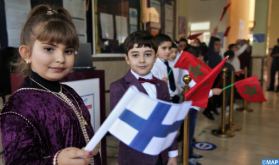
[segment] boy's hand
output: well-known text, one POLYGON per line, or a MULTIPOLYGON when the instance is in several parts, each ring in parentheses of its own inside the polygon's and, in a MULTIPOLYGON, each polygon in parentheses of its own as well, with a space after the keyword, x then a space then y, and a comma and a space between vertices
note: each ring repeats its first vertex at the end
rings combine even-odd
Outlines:
POLYGON ((168 160, 168 161, 167 165, 177 165, 177 162, 176 157, 170 157, 168 160))
POLYGON ((177 41, 179 41, 183 38, 185 38, 185 34, 183 32, 181 35, 180 33, 177 39, 177 41))
POLYGON ((168 84, 168 77, 164 77, 163 79, 162 77, 162 81, 166 82, 167 86, 168 84))
POLYGON ((212 91, 214 95, 220 95, 222 93, 222 89, 218 88, 213 88, 212 91))
POLYGON ((212 36, 216 36, 218 31, 218 26, 216 26, 213 31, 212 36))

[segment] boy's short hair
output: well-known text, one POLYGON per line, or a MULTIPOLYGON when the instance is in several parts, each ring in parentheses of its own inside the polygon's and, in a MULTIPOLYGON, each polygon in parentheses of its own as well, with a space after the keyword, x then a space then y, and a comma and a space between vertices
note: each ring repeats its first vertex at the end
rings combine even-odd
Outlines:
POLYGON ((176 44, 172 43, 172 48, 178 48, 176 44))
POLYGON ((186 50, 184 48, 184 51, 186 51, 190 53, 196 57, 198 58, 199 56, 200 58, 201 52, 197 47, 189 46, 188 46, 186 50))
POLYGON ((214 42, 219 41, 221 41, 220 38, 215 37, 214 42))
POLYGON ((156 55, 158 46, 157 46, 155 37, 151 35, 148 31, 137 31, 132 33, 125 39, 125 40, 123 44, 124 50, 126 55, 128 56, 128 53, 130 49, 133 49, 134 45, 134 44, 138 44, 137 48, 139 48, 143 46, 148 47, 154 49, 156 55))
POLYGON ((230 50, 229 50, 224 53, 224 57, 227 57, 228 55, 228 59, 230 59, 234 58, 235 54, 234 51, 230 50))
POLYGON ((177 43, 183 42, 186 42, 188 46, 188 41, 185 39, 184 38, 180 39, 181 40, 177 43))
POLYGON ((237 45, 235 44, 230 44, 228 47, 229 50, 231 50, 237 45))
POLYGON ((156 40, 157 40, 157 44, 158 46, 162 44, 164 42, 172 42, 171 38, 167 35, 165 34, 159 34, 155 36, 156 40))

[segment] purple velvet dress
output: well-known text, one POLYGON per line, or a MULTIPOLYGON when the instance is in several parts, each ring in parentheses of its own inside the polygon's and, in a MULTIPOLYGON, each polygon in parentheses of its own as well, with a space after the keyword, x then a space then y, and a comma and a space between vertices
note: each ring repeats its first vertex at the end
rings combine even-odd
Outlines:
MULTIPOLYGON (((73 103, 77 110, 80 110, 72 96, 74 96, 82 111, 84 117, 88 124, 85 126, 81 123, 81 117, 77 115, 71 107, 63 101, 51 93, 38 88, 34 88, 35 85, 30 85, 30 80, 31 79, 25 78, 25 84, 29 84, 30 88, 22 87, 12 95, 5 104, 1 113, 1 135, 5 161, 7 165, 50 165, 55 164, 54 159, 55 156, 58 151, 68 147, 74 147, 81 148, 85 147, 88 140, 92 138, 94 132, 90 122, 90 115, 82 100, 76 92, 70 87, 64 85, 62 86, 68 90, 61 90, 73 103)), ((94 156, 94 165, 101 165, 100 155, 98 154, 94 156)))

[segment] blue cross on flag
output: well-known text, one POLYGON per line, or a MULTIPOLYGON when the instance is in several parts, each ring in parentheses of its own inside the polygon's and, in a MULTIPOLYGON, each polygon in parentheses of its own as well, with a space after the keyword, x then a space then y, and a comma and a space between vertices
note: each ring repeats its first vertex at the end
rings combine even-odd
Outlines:
POLYGON ((117 138, 124 143, 134 149, 143 153, 151 155, 158 155, 164 150, 171 146, 177 134, 181 124, 185 118, 188 112, 192 102, 190 101, 184 102, 181 104, 174 104, 167 102, 150 98, 149 96, 138 91, 135 86, 131 86, 121 99, 115 107, 109 116, 85 148, 85 150, 90 150, 94 149, 94 145, 98 143, 105 134, 108 131, 117 138), (94 138, 96 142, 92 142, 94 138))

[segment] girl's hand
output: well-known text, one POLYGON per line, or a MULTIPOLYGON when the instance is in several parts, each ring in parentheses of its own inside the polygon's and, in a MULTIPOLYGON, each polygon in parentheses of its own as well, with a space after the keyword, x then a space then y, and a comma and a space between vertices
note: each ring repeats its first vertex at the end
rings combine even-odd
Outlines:
POLYGON ((91 156, 93 156, 93 152, 91 151, 87 151, 83 150, 73 147, 68 147, 70 148, 63 149, 60 154, 59 154, 57 159, 58 165, 88 165, 91 161, 91 156), (87 157, 85 158, 80 158, 82 157, 87 157))

